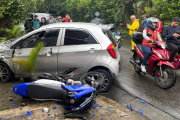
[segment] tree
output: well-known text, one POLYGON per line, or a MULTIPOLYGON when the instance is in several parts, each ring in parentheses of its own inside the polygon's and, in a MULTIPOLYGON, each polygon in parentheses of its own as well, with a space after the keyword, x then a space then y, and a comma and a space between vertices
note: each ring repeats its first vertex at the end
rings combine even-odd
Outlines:
POLYGON ((180 15, 180 0, 152 0, 152 7, 146 6, 145 9, 147 13, 153 15, 151 16, 157 17, 163 19, 163 20, 165 24, 169 24, 171 21, 173 17, 178 16, 180 15))
POLYGON ((16 26, 16 24, 11 31, 11 29, 0 29, 0 32, 4 32, 5 34, 5 36, 0 38, 0 42, 1 42, 12 39, 20 37, 25 34, 25 31, 21 31, 21 27, 20 26, 16 26))

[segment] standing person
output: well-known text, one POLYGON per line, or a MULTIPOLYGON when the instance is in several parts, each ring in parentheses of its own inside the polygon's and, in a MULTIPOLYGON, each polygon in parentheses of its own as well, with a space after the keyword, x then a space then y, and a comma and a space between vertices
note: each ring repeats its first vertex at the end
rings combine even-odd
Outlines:
POLYGON ((64 21, 67 22, 73 22, 72 19, 71 19, 69 14, 66 14, 65 17, 64 21))
POLYGON ((37 15, 36 16, 35 14, 34 19, 32 22, 32 26, 33 30, 35 30, 39 28, 40 26, 40 22, 37 15))
MULTIPOLYGON (((129 33, 131 37, 132 35, 132 34, 138 30, 140 26, 139 24, 139 20, 138 18, 137 20, 135 15, 132 15, 130 18, 132 22, 132 25, 128 24, 127 25, 128 30, 129 28, 129 33)), ((134 50, 135 43, 132 41, 132 38, 131 41, 132 50, 134 50)))
POLYGON ((171 24, 170 24, 166 26, 165 27, 163 32, 163 36, 166 40, 167 45, 170 50, 171 50, 170 56, 169 60, 170 58, 170 62, 172 62, 174 57, 175 57, 176 53, 180 50, 180 41, 178 41, 178 37, 180 37, 180 35, 176 33, 179 31, 180 31, 180 26, 178 26, 178 25, 180 21, 180 19, 178 17, 174 17, 171 24))
POLYGON ((43 25, 47 25, 47 22, 45 17, 42 17, 41 20, 40 27, 45 26, 43 25))
POLYGON ((152 42, 157 41, 157 40, 162 41, 162 40, 159 34, 156 29, 157 27, 158 19, 157 19, 153 17, 150 18, 148 18, 147 21, 148 28, 145 28, 143 31, 143 39, 144 37, 142 44, 142 49, 144 52, 144 57, 142 61, 141 70, 142 72, 146 73, 146 69, 145 66, 147 65, 147 61, 149 57, 152 53, 151 47, 152 48, 155 46, 151 44, 152 42), (150 37, 147 36, 147 32, 148 33, 152 34, 152 36, 150 37))
POLYGON ((144 20, 140 23, 143 24, 144 29, 147 28, 147 15, 144 15, 144 20))
POLYGON ((33 15, 31 14, 29 19, 26 20, 24 26, 26 31, 29 32, 33 30, 32 27, 32 25, 33 15))
POLYGON ((62 17, 60 15, 58 18, 58 22, 62 22, 62 17))
POLYGON ((162 30, 162 23, 160 19, 161 18, 158 18, 157 29, 157 30, 161 36, 162 30))
POLYGON ((49 17, 48 21, 47 19, 47 24, 50 24, 58 22, 54 19, 52 14, 50 14, 49 17))
POLYGON ((98 25, 99 24, 103 24, 103 21, 101 20, 101 16, 99 12, 95 12, 95 17, 96 18, 92 19, 90 23, 94 23, 98 25))

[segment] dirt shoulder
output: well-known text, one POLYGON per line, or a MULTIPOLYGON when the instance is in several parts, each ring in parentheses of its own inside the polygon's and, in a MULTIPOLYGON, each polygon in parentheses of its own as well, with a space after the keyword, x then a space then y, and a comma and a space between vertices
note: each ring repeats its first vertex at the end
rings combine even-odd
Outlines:
MULTIPOLYGON (((26 106, 22 107, 16 107, 18 108, 2 111, 0 113, 0 118, 3 120, 3 119, 18 120, 28 120, 26 119, 32 120, 30 119, 36 120, 40 120, 38 119, 45 120, 60 120, 65 119, 64 116, 64 106, 61 104, 51 101, 52 102, 47 102, 36 105, 31 106, 31 105, 26 106), (47 113, 43 112, 44 107, 49 109, 49 112, 47 113)), ((86 113, 88 117, 89 120, 117 120, 121 119, 132 120, 137 120, 141 119, 144 120, 148 120, 148 118, 140 113, 136 111, 132 111, 125 106, 116 102, 116 101, 110 99, 100 95, 97 99, 97 103, 95 104, 99 105, 99 106, 93 109, 92 107, 91 111, 92 115, 88 112, 86 113)))

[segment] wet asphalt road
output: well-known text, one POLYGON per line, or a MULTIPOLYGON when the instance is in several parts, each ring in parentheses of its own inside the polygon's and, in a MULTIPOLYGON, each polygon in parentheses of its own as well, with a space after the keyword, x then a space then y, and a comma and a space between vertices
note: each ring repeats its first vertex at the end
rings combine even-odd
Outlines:
MULTIPOLYGON (((164 90, 160 88, 155 84, 154 79, 154 78, 149 75, 137 74, 134 70, 133 66, 129 63, 129 60, 131 56, 130 47, 130 41, 126 40, 123 41, 123 46, 120 50, 121 56, 121 71, 115 85, 127 91, 131 94, 135 96, 140 98, 164 111, 177 118, 180 119, 180 93, 179 95, 180 89, 180 71, 176 71, 177 75, 177 81, 174 87, 170 89, 166 90, 164 90)), ((10 82, 8 83, 0 83, 0 111, 2 110, 13 109, 13 108, 21 106, 21 103, 25 102, 27 106, 28 105, 33 105, 42 104, 36 101, 32 101, 22 100, 19 96, 14 94, 12 90, 12 88, 15 84, 19 84, 19 82, 10 82), (12 97, 12 100, 8 100, 10 96, 11 99, 12 97)))
POLYGON ((121 71, 117 80, 115 84, 116 86, 125 90, 131 94, 142 99, 155 106, 173 116, 179 119, 180 119, 180 93, 179 95, 180 89, 180 71, 176 71, 177 75, 177 81, 174 87, 171 88, 167 90, 164 90, 158 87, 155 83, 154 78, 149 75, 139 74, 136 73, 134 69, 133 65, 131 65, 129 61, 132 53, 130 51, 130 41, 126 40, 127 41, 123 41, 123 46, 120 50, 121 58, 121 71))

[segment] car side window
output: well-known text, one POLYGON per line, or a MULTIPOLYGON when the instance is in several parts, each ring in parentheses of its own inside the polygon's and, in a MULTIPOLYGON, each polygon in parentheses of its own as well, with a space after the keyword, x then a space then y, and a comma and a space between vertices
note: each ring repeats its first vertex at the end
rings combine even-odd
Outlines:
POLYGON ((39 32, 33 35, 32 35, 29 37, 23 40, 22 45, 21 43, 21 48, 31 48, 35 47, 38 43, 39 42, 41 41, 42 42, 45 44, 45 47, 57 46, 56 45, 59 34, 59 29, 54 29, 56 30, 52 29, 54 30, 48 30, 39 32))
POLYGON ((97 44, 97 42, 92 35, 87 32, 79 30, 76 30, 66 29, 64 43, 64 45, 75 45, 90 44, 97 44))

